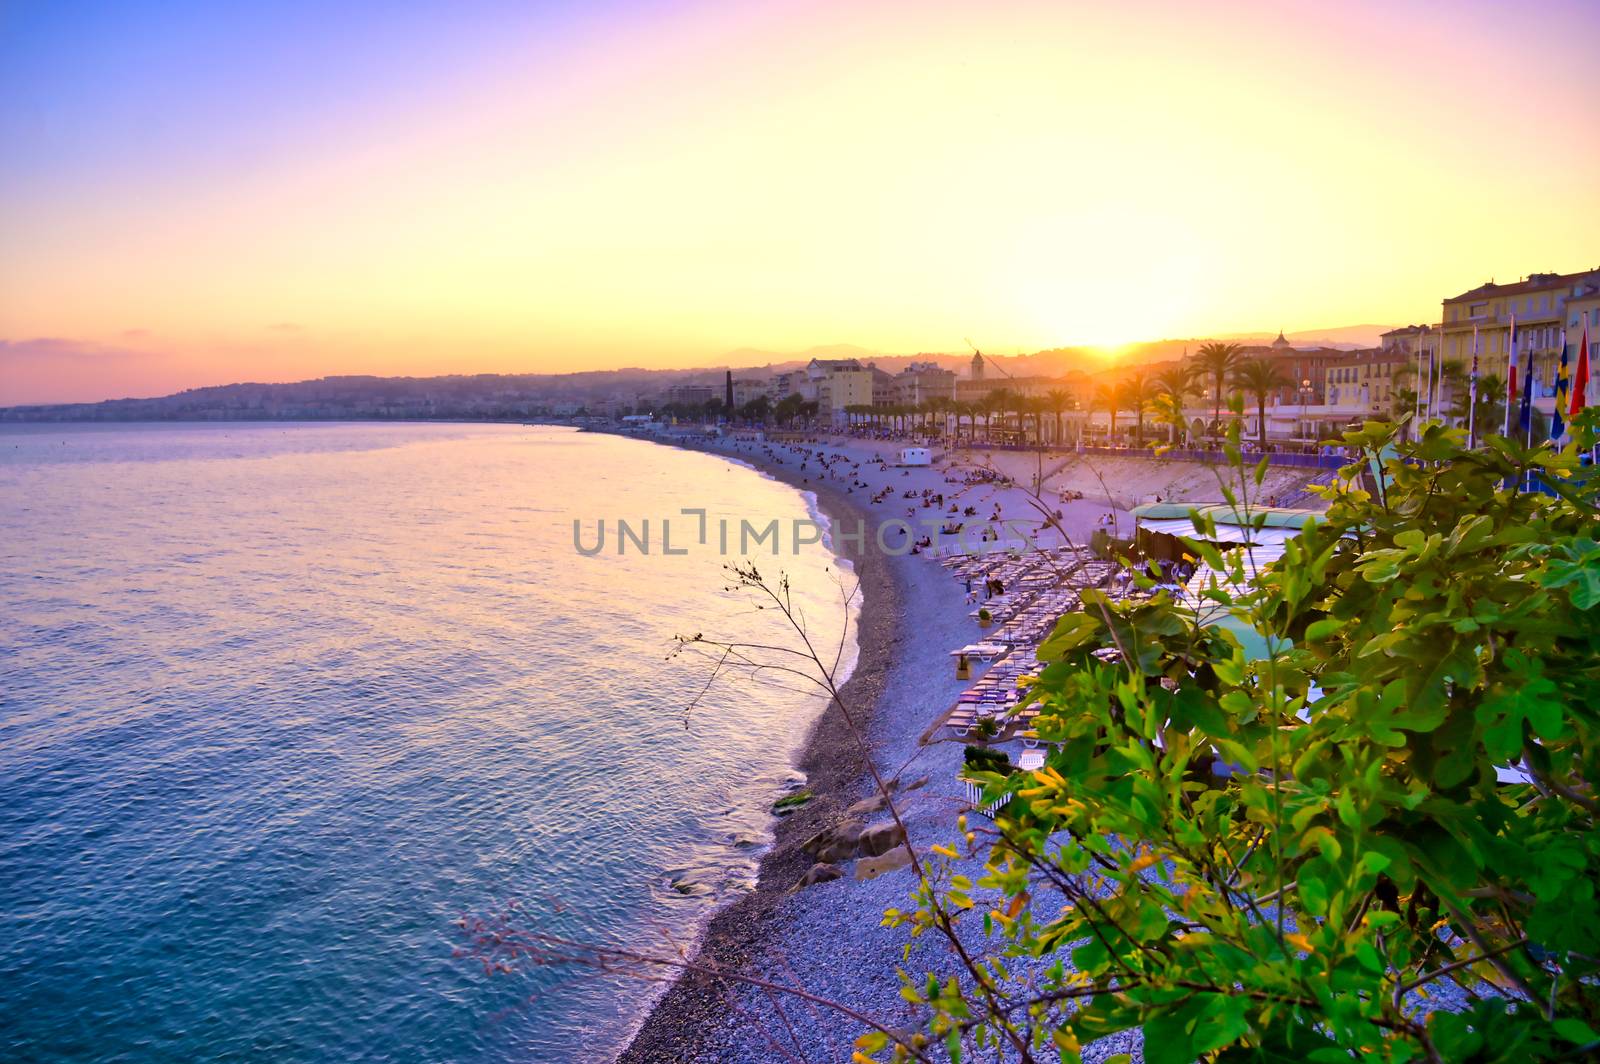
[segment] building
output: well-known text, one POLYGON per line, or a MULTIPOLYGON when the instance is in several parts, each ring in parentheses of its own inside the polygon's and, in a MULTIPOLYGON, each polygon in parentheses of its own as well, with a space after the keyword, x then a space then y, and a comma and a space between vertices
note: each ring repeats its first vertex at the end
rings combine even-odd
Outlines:
POLYGON ((872 405, 876 407, 889 407, 897 404, 896 392, 893 375, 877 367, 872 363, 868 363, 867 367, 871 376, 872 405))
POLYGON ((1437 338, 1437 325, 1409 325, 1382 333, 1380 337, 1381 348, 1385 351, 1399 354, 1413 359, 1434 349, 1437 338))
POLYGON ((837 424, 844 424, 848 419, 847 408, 873 405, 873 371, 855 359, 823 360, 814 358, 806 368, 801 394, 818 402, 820 416, 837 424), (805 394, 808 390, 814 392, 810 397, 805 394))
POLYGON ((935 399, 955 399, 957 375, 931 362, 913 362, 893 377, 893 402, 901 405, 918 406, 935 399))
POLYGON ((1588 287, 1600 282, 1600 268, 1568 274, 1537 273, 1517 282, 1503 285, 1491 282, 1442 301, 1442 359, 1459 363, 1466 370, 1477 353, 1480 376, 1493 375, 1504 381, 1508 368, 1513 318, 1519 363, 1531 356, 1536 366, 1536 379, 1552 378, 1561 348, 1568 300, 1581 299, 1588 287))
POLYGON ((1287 407, 1291 405, 1323 405, 1326 401, 1325 391, 1327 370, 1332 364, 1343 359, 1348 352, 1335 348, 1320 347, 1303 349, 1294 347, 1281 330, 1271 344, 1241 345, 1240 353, 1242 360, 1269 359, 1278 365, 1284 384, 1268 396, 1269 404, 1287 407))
POLYGON ((665 394, 665 401, 670 404, 703 405, 710 402, 715 398, 719 398, 718 389, 710 385, 694 384, 677 384, 669 387, 665 394))
POLYGON ((1587 398, 1588 406, 1600 402, 1600 279, 1592 283, 1585 283, 1566 304, 1566 339, 1569 355, 1569 378, 1576 373, 1578 354, 1587 329, 1590 382, 1587 398))
POLYGON ((1358 418, 1386 416, 1392 412, 1397 377, 1402 377, 1412 367, 1415 357, 1398 344, 1392 347, 1383 347, 1348 353, 1346 357, 1325 367, 1324 391, 1327 407, 1334 409, 1349 409, 1358 418))
POLYGON ((806 379, 804 370, 780 373, 774 376, 771 380, 768 393, 775 403, 792 394, 799 394, 806 379))
POLYGON ((770 391, 773 382, 765 378, 745 377, 734 377, 733 382, 734 407, 742 407, 747 403, 759 397, 773 398, 770 391))

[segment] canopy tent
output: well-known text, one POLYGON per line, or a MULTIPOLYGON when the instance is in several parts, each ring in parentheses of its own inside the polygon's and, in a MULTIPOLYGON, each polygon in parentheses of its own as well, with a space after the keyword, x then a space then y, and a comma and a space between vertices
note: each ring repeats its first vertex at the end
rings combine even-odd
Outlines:
MULTIPOLYGON (((1265 508, 1245 513, 1226 505, 1145 504, 1133 510, 1139 528, 1168 535, 1201 538, 1214 543, 1248 545, 1242 556, 1244 581, 1250 584, 1260 570, 1282 557, 1287 541, 1304 530, 1308 521, 1324 516, 1316 511, 1282 508, 1265 508), (1198 535, 1189 512, 1193 510, 1209 515, 1215 523, 1215 534, 1198 535), (1265 513, 1265 519, 1258 528, 1248 518, 1265 513)), ((1204 600, 1201 594, 1214 576, 1223 587, 1233 582, 1203 563, 1184 590, 1183 598, 1194 610, 1201 626, 1229 632, 1239 643, 1249 661, 1267 658, 1275 649, 1283 651, 1292 647, 1290 640, 1276 640, 1263 634, 1219 604, 1204 600)), ((1502 783, 1530 783, 1534 780, 1522 763, 1495 766, 1497 780, 1502 783)), ((1322 697, 1321 689, 1314 684, 1308 694, 1308 703, 1314 703, 1322 697)), ((1309 712, 1303 708, 1299 714, 1302 720, 1309 720, 1309 712)))
POLYGON ((1197 532, 1191 519, 1186 516, 1182 518, 1161 518, 1140 520, 1137 527, 1147 531, 1179 537, 1201 538, 1209 542, 1281 546, 1302 530, 1298 527, 1275 527, 1249 528, 1240 525, 1218 522, 1215 527, 1215 534, 1201 534, 1197 532))
POLYGON ((1322 519, 1325 515, 1319 511, 1309 509, 1277 507, 1251 507, 1247 510, 1220 503, 1195 504, 1163 503, 1148 503, 1134 508, 1132 514, 1142 526, 1155 521, 1182 521, 1189 530, 1184 534, 1194 535, 1190 514, 1196 511, 1211 518, 1219 527, 1226 525, 1240 527, 1254 527, 1258 521, 1263 528, 1303 529, 1309 521, 1322 519))

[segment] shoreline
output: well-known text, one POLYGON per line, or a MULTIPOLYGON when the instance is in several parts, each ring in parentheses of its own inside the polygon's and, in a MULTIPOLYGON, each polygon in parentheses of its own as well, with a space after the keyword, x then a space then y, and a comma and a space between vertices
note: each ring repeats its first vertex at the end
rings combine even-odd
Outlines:
MULTIPOLYGON (((772 845, 761 859, 755 889, 715 910, 702 926, 694 958, 708 966, 797 986, 893 1024, 914 1023, 895 972, 905 946, 913 946, 909 964, 944 972, 949 960, 931 939, 908 940, 903 930, 883 926, 885 909, 905 906, 913 882, 905 868, 862 869, 845 858, 839 879, 790 890, 816 862, 800 846, 842 823, 869 826, 882 815, 853 805, 875 794, 867 757, 887 780, 898 780, 895 806, 914 850, 945 838, 970 801, 959 775, 966 743, 937 725, 973 681, 956 677, 950 652, 977 637, 974 598, 933 552, 912 554, 909 537, 899 532, 886 543, 869 533, 840 554, 855 566, 861 589, 858 663, 841 693, 864 739, 864 751, 833 704, 814 722, 795 759, 818 796, 774 825, 772 845)), ((1108 490, 1096 497, 1059 495, 1062 476, 1085 475, 1071 454, 959 451, 926 468, 893 465, 894 443, 820 433, 804 440, 653 439, 750 467, 814 496, 831 529, 860 520, 868 526, 1023 522, 1047 545, 1086 544, 1097 528, 1116 527, 1127 505, 1108 490), (1044 502, 1024 485, 1052 483, 1052 530, 1040 525, 1044 502)), ((703 973, 680 973, 651 1005, 618 1060, 622 1064, 765 1064, 783 1053, 774 1038, 834 1060, 847 1057, 861 1024, 832 1009, 780 1003, 756 986, 703 973)), ((996 555, 1024 543, 993 540, 978 550, 996 555)), ((1106 481, 1091 469, 1097 489, 1106 481)))
MULTIPOLYGON (((866 709, 855 724, 867 738, 868 751, 861 750, 838 703, 832 701, 812 725, 794 761, 815 796, 794 813, 775 819, 772 842, 760 859, 755 888, 716 909, 701 932, 694 960, 719 968, 741 969, 771 941, 780 903, 813 862, 800 845, 866 794, 872 722, 877 716, 896 644, 906 637, 899 566, 869 538, 859 554, 844 554, 835 543, 830 549, 853 565, 861 594, 857 623, 858 652, 854 668, 840 690, 846 705, 866 709)), ((709 985, 716 980, 702 973, 682 972, 650 1008, 617 1059, 618 1064, 705 1060, 709 1034, 727 1013, 723 996, 709 985)), ((831 531, 843 521, 870 520, 871 514, 844 492, 823 480, 804 478, 787 466, 776 466, 753 455, 724 453, 720 448, 685 447, 745 464, 803 493, 812 493, 831 531)))

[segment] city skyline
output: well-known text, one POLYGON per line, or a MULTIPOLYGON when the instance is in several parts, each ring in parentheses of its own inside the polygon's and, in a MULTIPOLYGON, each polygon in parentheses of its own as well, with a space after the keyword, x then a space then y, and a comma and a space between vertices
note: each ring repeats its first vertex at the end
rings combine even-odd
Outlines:
POLYGON ((0 16, 0 271, 0 403, 90 400, 246 380, 706 366, 744 347, 783 353, 838 341, 896 353, 957 350, 963 336, 1005 352, 1316 326, 1436 320, 1441 300, 1492 278, 1592 268, 1600 221, 1590 198, 1600 147, 1586 132, 1600 113, 1600 11, 1583 3, 1548 4, 1510 17, 1488 5, 1358 4, 1343 10, 1238 2, 1204 8, 1151 2, 1111 12, 1088 6, 622 4, 392 11, 357 4, 334 14, 295 4, 269 14, 136 4, 91 16, 23 5, 0 16))

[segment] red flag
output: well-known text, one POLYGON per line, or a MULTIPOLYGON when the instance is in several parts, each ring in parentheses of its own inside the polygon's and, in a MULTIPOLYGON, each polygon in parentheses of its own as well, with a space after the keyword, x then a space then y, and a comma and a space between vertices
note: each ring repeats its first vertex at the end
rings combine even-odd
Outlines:
POLYGON ((1514 313, 1510 318, 1509 343, 1509 355, 1507 387, 1507 417, 1509 422, 1509 411, 1512 405, 1516 402, 1518 389, 1517 371, 1518 367, 1516 325, 1514 313))
POLYGON ((1582 335, 1582 343, 1578 353, 1575 372, 1571 386, 1571 401, 1568 413, 1569 419, 1586 406, 1586 395, 1590 374, 1588 349, 1589 345, 1588 317, 1586 313, 1582 335))

